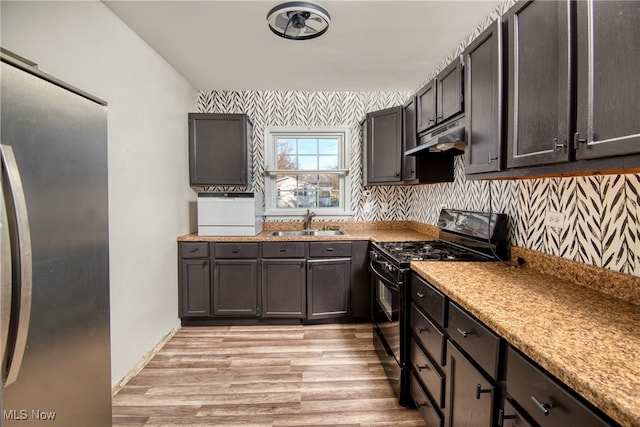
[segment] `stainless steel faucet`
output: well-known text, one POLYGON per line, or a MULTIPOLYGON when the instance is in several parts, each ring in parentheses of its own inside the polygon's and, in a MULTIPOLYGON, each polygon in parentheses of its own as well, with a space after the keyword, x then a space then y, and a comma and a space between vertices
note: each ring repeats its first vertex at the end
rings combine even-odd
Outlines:
POLYGON ((311 228, 312 218, 316 216, 316 213, 307 209, 307 211, 304 217, 305 229, 306 230, 310 230, 311 228))

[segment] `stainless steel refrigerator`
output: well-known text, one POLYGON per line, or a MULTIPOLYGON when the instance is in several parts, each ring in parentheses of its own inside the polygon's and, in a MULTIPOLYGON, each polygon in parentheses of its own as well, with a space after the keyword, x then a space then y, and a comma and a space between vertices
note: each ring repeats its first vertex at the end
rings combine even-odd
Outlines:
POLYGON ((0 126, 2 155, 1 245, 0 283, 2 376, 0 425, 4 427, 20 426, 97 427, 111 426, 110 343, 107 173, 107 112, 105 103, 41 72, 31 63, 3 50, 1 54, 0 126))

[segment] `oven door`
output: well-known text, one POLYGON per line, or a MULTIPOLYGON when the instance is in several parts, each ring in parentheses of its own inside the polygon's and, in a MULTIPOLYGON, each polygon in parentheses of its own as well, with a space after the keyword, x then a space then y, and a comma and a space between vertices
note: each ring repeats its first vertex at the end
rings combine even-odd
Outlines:
POLYGON ((374 327, 373 341, 376 352, 385 370, 387 377, 390 382, 395 393, 400 399, 401 393, 402 365, 401 322, 401 283, 395 283, 376 269, 376 263, 372 262, 371 266, 373 291, 372 308, 374 327))

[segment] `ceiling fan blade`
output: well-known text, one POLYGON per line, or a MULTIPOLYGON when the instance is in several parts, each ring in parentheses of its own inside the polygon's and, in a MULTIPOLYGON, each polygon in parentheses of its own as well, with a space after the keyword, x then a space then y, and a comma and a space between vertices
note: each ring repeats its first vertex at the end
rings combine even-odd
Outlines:
POLYGON ((324 27, 324 21, 320 20, 321 21, 317 21, 314 19, 308 19, 305 23, 306 27, 309 28, 313 30, 313 32, 317 32, 323 29, 324 27))
POLYGON ((283 31, 286 28, 289 21, 290 20, 283 15, 281 14, 277 16, 274 24, 275 26, 283 31))

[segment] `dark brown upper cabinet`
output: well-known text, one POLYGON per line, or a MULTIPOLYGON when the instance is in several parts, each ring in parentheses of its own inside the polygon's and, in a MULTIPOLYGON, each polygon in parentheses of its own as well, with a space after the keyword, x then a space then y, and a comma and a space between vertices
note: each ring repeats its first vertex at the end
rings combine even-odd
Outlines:
POLYGON ((434 79, 429 82, 421 89, 420 89, 416 95, 417 123, 417 128, 418 134, 436 125, 436 89, 437 87, 435 79, 434 79))
POLYGON ((573 2, 536 0, 527 2, 519 2, 512 8, 507 18, 508 34, 508 81, 507 98, 508 102, 507 139, 508 156, 507 163, 509 168, 566 162, 570 159, 569 143, 571 138, 570 126, 572 114, 571 47, 571 22, 573 2))
POLYGON ((251 152, 252 124, 248 117, 244 114, 189 113, 188 117, 189 125, 189 158, 190 186, 249 186, 251 177, 251 152))
POLYGON ((396 184, 402 181, 401 171, 403 154, 402 149, 402 122, 403 106, 398 106, 383 110, 367 113, 365 138, 366 148, 366 169, 364 185, 389 184, 396 184))
POLYGON ((462 56, 453 61, 432 80, 423 87, 416 95, 417 123, 417 133, 421 133, 463 112, 464 105, 463 98, 463 63, 462 56))
POLYGON ((465 172, 469 174, 499 171, 503 168, 504 157, 502 153, 502 65, 502 22, 499 17, 495 22, 473 41, 466 49, 463 54, 465 65, 465 109, 466 125, 465 172))
POLYGON ((640 153, 640 3, 632 1, 577 1, 577 52, 577 118, 575 139, 576 159, 586 159, 640 153))
MULTIPOLYGON (((403 153, 416 147, 417 143, 416 112, 416 98, 412 97, 403 107, 403 146, 402 151, 403 153)), ((402 156, 402 157, 403 162, 402 167, 402 178, 405 183, 415 182, 417 179, 417 173, 416 156, 402 156)))

